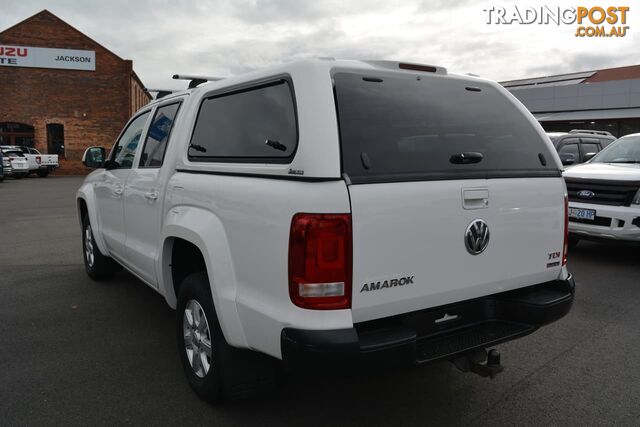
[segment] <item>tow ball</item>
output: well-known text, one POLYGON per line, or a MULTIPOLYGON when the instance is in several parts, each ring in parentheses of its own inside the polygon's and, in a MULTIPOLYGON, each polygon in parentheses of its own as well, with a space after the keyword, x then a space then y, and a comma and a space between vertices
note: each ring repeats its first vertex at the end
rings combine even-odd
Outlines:
POLYGON ((461 372, 471 372, 483 377, 489 377, 493 379, 496 375, 502 372, 504 368, 501 364, 501 356, 497 349, 493 349, 486 351, 485 349, 465 354, 452 360, 452 362, 461 372))

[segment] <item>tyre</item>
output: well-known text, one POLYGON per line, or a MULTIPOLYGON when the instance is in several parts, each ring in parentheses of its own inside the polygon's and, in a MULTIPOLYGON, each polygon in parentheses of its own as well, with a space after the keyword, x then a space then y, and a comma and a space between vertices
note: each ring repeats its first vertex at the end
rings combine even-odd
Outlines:
POLYGON ((111 277, 116 273, 121 270, 121 266, 111 258, 102 254, 95 241, 88 215, 83 216, 83 233, 82 237, 83 245, 83 256, 85 268, 88 275, 95 280, 103 280, 111 277))
POLYGON ((571 248, 569 249, 576 247, 580 240, 578 237, 571 235, 569 235, 568 240, 568 248, 571 248))
POLYGON ((25 177, 25 174, 21 173, 14 173, 14 175, 13 175, 15 179, 21 179, 25 177))
POLYGON ((275 386, 275 373, 276 363, 274 359, 256 352, 231 347, 225 340, 214 308, 208 279, 206 273, 193 273, 185 278, 180 287, 177 306, 177 338, 181 361, 186 376, 191 387, 202 400, 213 403, 223 400, 236 400, 250 397, 273 390, 275 386))
POLYGON ((38 177, 39 177, 43 178, 48 176, 49 175, 49 171, 47 170, 38 170, 37 173, 38 177))

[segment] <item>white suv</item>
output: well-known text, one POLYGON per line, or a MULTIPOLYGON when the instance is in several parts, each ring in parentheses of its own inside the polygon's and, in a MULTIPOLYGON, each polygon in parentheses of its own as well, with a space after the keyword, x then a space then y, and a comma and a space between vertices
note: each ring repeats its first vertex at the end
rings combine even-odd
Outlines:
POLYGON ((569 228, 570 234, 569 241, 571 246, 577 244, 580 239, 596 239, 630 241, 640 241, 640 134, 631 134, 616 140, 587 163, 569 168, 564 173, 569 195, 569 228))
MULTIPOLYGON (((82 228, 86 271, 95 280, 110 276, 122 266, 163 295, 178 312, 177 334, 186 377, 199 396, 211 402, 225 396, 241 396, 273 383, 274 362, 283 360, 287 368, 314 371, 369 363, 422 363, 445 359, 454 360, 459 368, 491 377, 501 370, 498 352, 487 348, 528 334, 568 313, 573 300, 574 283, 566 268, 566 191, 559 159, 545 133, 527 110, 501 86, 483 79, 449 74, 441 67, 384 61, 337 61, 328 59, 299 62, 205 84, 155 101, 139 110, 126 126, 109 155, 99 146, 86 150, 84 164, 95 168, 76 195, 82 228)), ((194 79, 192 87, 208 79, 194 79)))

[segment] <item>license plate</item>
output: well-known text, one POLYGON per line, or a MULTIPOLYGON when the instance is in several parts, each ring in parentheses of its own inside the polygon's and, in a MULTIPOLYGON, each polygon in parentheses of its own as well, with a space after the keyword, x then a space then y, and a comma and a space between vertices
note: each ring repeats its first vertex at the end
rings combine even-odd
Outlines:
POLYGON ((577 208, 569 208, 569 217, 578 219, 591 220, 591 221, 595 220, 596 214, 596 210, 577 208))

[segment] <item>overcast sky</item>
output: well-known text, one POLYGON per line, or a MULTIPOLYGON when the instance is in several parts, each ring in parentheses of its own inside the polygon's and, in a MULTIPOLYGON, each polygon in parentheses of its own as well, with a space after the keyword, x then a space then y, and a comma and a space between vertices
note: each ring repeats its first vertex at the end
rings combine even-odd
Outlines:
POLYGON ((181 86, 169 78, 174 73, 200 74, 225 76, 269 65, 303 58, 323 56, 354 59, 392 59, 439 65, 459 73, 472 73, 496 80, 504 80, 627 65, 640 64, 640 6, 634 1, 608 3, 591 1, 517 2, 522 5, 572 6, 579 5, 631 5, 627 25, 632 26, 625 38, 579 38, 574 36, 576 25, 486 25, 485 8, 516 3, 497 1, 445 0, 421 1, 416 0, 388 1, 362 0, 158 0, 28 0, 0 0, 0 29, 6 28, 46 8, 120 56, 134 61, 134 69, 148 87, 175 88, 181 86))

